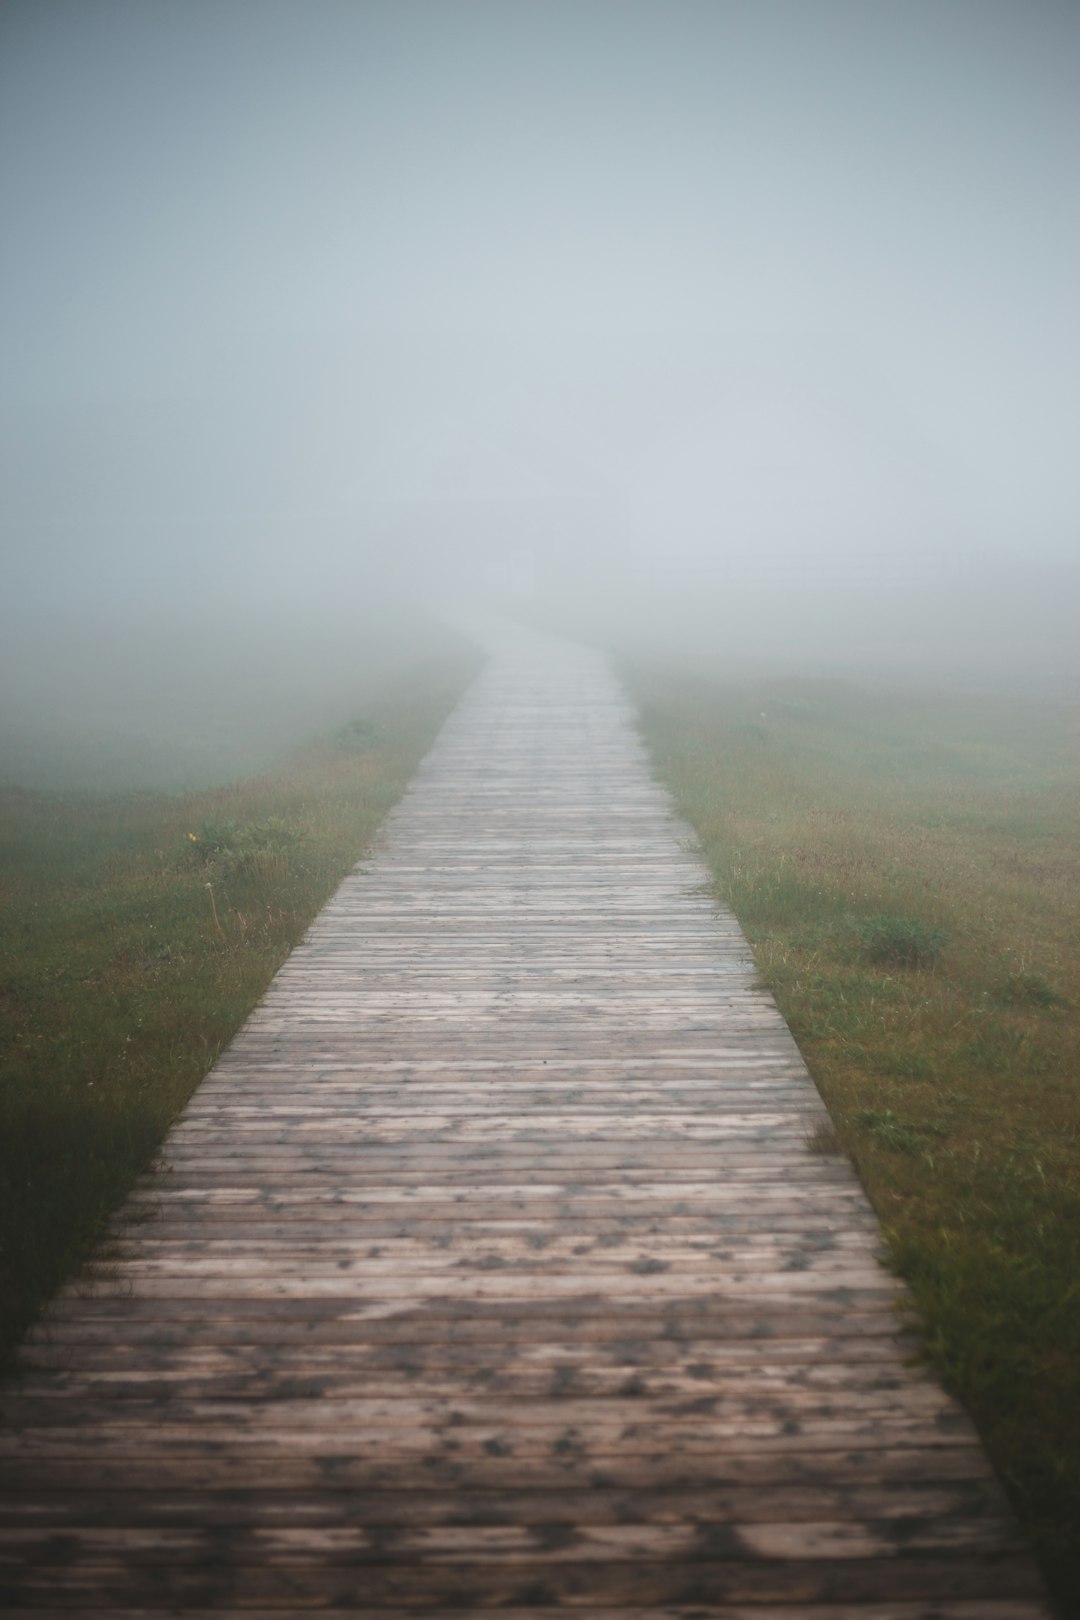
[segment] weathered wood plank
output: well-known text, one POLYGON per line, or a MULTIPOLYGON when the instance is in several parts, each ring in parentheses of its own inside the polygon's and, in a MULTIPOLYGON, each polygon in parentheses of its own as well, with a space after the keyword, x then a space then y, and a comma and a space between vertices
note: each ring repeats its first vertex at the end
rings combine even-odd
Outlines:
POLYGON ((331 1603, 367 1614, 375 1604, 400 1610, 437 1604, 466 1612, 514 1605, 531 1610, 606 1604, 633 1615, 639 1608, 669 1604, 789 1604, 800 1614, 804 1604, 838 1602, 880 1605, 882 1586, 888 1580, 891 1602, 960 1599, 1039 1599, 1039 1584, 1029 1560, 1010 1552, 836 1560, 778 1559, 765 1562, 739 1556, 733 1533, 721 1559, 589 1564, 538 1560, 465 1562, 426 1560, 400 1565, 383 1562, 335 1565, 313 1554, 309 1561, 292 1565, 205 1563, 199 1566, 90 1562, 40 1569, 30 1565, 0 1578, 0 1603, 7 1605, 41 1597, 52 1602, 205 1606, 212 1609, 220 1603, 274 1607, 299 1601, 320 1609, 331 1603))
MULTIPOLYGON (((1022 1600, 964 1599, 939 1602, 890 1602, 871 1611, 873 1620, 1042 1620, 1047 1612, 1041 1603, 1022 1600)), ((625 1620, 629 1611, 639 1620, 794 1620, 791 1606, 694 1604, 688 1606, 636 1607, 632 1610, 574 1605, 575 1620, 625 1620)), ((798 1620, 868 1620, 866 1605, 820 1604, 798 1606, 798 1620)), ((97 1620, 160 1620, 162 1609, 100 1607, 96 1602, 92 1612, 97 1620)), ((70 1620, 72 1608, 7 1608, 8 1620, 70 1620)), ((461 1607, 450 1609, 425 1606, 408 1609, 419 1620, 461 1620, 461 1607)), ((290 1604, 273 1608, 274 1620, 309 1620, 311 1607, 295 1608, 290 1604)), ((196 1620, 207 1612, 204 1606, 194 1609, 169 1604, 168 1620, 196 1620)), ((364 1605, 365 1620, 400 1620, 402 1608, 389 1609, 364 1605)), ((500 1620, 534 1620, 537 1609, 499 1606, 500 1620)), ((318 1607, 323 1620, 355 1620, 356 1608, 318 1607)), ((224 1620, 250 1620, 252 1609, 215 1606, 214 1613, 224 1620)))
MULTIPOLYGON (((938 1447, 828 1448, 799 1452, 751 1452, 724 1456, 644 1455, 623 1452, 584 1458, 570 1450, 544 1456, 509 1454, 499 1448, 485 1449, 482 1455, 428 1454, 419 1465, 415 1458, 368 1457, 342 1451, 277 1453, 269 1478, 266 1451, 260 1448, 210 1448, 189 1453, 169 1452, 167 1486, 172 1491, 261 1493, 270 1490, 317 1491, 332 1494, 354 1490, 419 1494, 434 1489, 515 1491, 525 1489, 555 1491, 605 1489, 657 1491, 796 1484, 882 1488, 933 1478, 971 1483, 987 1478, 985 1458, 974 1445, 956 1446, 946 1440, 938 1447)), ((159 1454, 58 1456, 51 1453, 12 1459, 4 1464, 4 1482, 9 1489, 49 1496, 60 1489, 99 1493, 132 1490, 153 1494, 163 1488, 163 1464, 159 1454)))
MULTIPOLYGON (((716 1484, 707 1489, 444 1491, 239 1491, 109 1492, 98 1494, 63 1490, 32 1496, 0 1492, 0 1524, 11 1530, 32 1526, 42 1531, 64 1526, 187 1527, 320 1526, 517 1526, 568 1523, 580 1526, 697 1523, 765 1524, 852 1523, 853 1495, 848 1486, 753 1485, 727 1486, 716 1484)), ((1009 1531, 1002 1491, 989 1482, 964 1480, 913 1485, 902 1481, 890 1487, 862 1485, 857 1508, 873 1522, 901 1519, 922 1525, 951 1513, 1009 1531)))
MULTIPOLYGON (((597 1564, 689 1562, 715 1555, 725 1539, 731 1555, 752 1563, 778 1559, 830 1560, 907 1558, 920 1553, 986 1547, 988 1532, 998 1535, 998 1557, 1017 1550, 1017 1539, 1002 1516, 995 1523, 943 1514, 896 1523, 894 1519, 801 1520, 720 1522, 708 1514, 706 1522, 594 1524, 574 1520, 552 1502, 552 1518, 541 1522, 485 1524, 393 1525, 393 1538, 385 1536, 386 1524, 234 1526, 133 1526, 122 1524, 84 1526, 68 1531, 64 1551, 69 1558, 151 1565, 200 1566, 223 1560, 268 1567, 317 1562, 323 1566, 483 1560, 491 1564, 524 1562, 597 1564)), ((22 1526, 12 1529, 0 1525, 0 1572, 25 1564, 49 1566, 56 1559, 56 1529, 22 1526)))

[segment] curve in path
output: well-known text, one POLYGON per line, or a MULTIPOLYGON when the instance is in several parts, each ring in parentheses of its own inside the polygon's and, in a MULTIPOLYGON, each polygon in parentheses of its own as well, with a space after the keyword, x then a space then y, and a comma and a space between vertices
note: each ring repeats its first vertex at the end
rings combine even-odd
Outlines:
POLYGON ((880 1232, 849 1164, 807 1148, 823 1110, 788 1030, 755 975, 736 921, 718 913, 664 791, 652 780, 622 691, 598 654, 540 643, 496 655, 451 719, 368 860, 343 885, 190 1105, 118 1228, 116 1250, 62 1295, 24 1350, 21 1382, 6 1391, 0 1447, 0 1598, 10 1612, 429 1616, 571 1610, 582 1619, 1030 1620, 1046 1614, 1037 1579, 967 1418, 911 1356, 899 1311, 903 1292, 877 1260, 880 1232))

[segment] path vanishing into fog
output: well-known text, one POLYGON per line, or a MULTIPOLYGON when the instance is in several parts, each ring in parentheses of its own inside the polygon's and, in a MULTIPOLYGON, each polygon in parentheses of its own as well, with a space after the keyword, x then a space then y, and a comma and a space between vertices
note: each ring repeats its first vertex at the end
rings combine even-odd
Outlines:
POLYGON ((1037 1582, 967 1418, 911 1356, 897 1307, 902 1291, 876 1259, 880 1234, 851 1167, 806 1145, 824 1112, 785 1024, 755 979, 742 933, 704 892, 705 873, 648 769, 623 692, 597 653, 539 640, 494 651, 365 862, 342 886, 170 1134, 160 1170, 140 1184, 116 1253, 63 1294, 24 1351, 22 1384, 6 1387, 0 1441, 0 1604, 8 1612, 391 1616, 537 1615, 565 1607, 581 1619, 1026 1620, 1045 1614, 1037 1582))

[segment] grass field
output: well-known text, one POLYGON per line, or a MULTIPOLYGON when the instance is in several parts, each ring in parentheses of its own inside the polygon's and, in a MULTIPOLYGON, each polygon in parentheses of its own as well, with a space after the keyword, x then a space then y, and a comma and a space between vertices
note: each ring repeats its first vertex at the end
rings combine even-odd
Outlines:
POLYGON ((976 697, 873 692, 842 684, 764 681, 749 685, 637 663, 624 671, 642 710, 644 735, 715 875, 717 894, 735 911, 831 1111, 838 1141, 823 1133, 807 1150, 849 1152, 885 1225, 895 1266, 911 1285, 924 1322, 928 1352, 969 1407, 1067 1613, 1080 1613, 1080 768, 1080 706, 976 697))
POLYGON ((221 1048, 237 1030, 287 953, 357 859, 407 782, 478 661, 471 650, 447 638, 438 652, 391 673, 367 671, 367 705, 328 733, 292 750, 261 775, 184 794, 60 795, 0 787, 0 1300, 0 1357, 9 1352, 44 1301, 79 1262, 221 1048))

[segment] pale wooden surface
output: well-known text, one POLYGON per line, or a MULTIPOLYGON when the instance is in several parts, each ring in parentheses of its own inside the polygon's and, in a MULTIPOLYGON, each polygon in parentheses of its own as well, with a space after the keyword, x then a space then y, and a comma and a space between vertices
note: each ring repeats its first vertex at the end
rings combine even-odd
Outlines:
POLYGON ((810 1153, 805 1140, 824 1113, 785 1024, 755 979, 742 934, 703 892, 705 874, 647 769, 624 696, 598 655, 542 643, 496 655, 446 728, 370 859, 341 888, 170 1135, 162 1169, 140 1187, 114 1253, 62 1296, 25 1350, 21 1383, 5 1390, 0 1455, 0 1598, 9 1613, 333 1614, 520 1617, 563 1606, 584 1620, 930 1620, 1030 1620, 1045 1614, 1037 1582, 968 1420, 911 1356, 871 1210, 847 1161, 810 1153))

